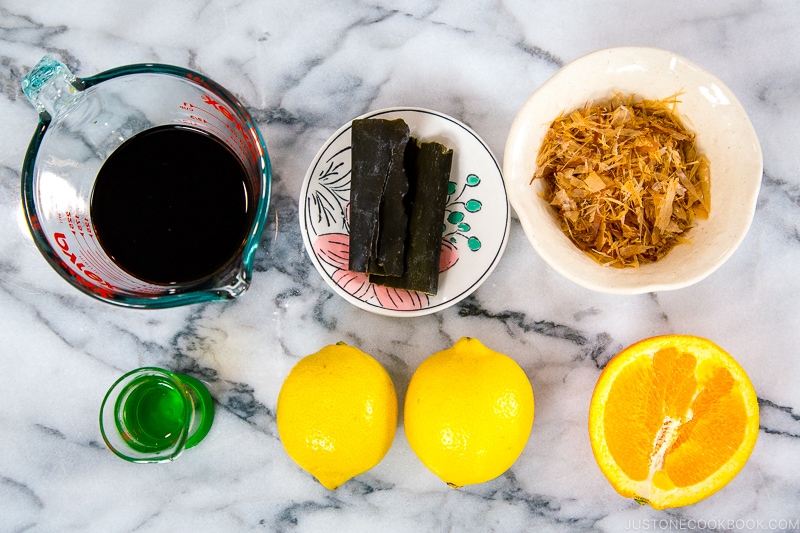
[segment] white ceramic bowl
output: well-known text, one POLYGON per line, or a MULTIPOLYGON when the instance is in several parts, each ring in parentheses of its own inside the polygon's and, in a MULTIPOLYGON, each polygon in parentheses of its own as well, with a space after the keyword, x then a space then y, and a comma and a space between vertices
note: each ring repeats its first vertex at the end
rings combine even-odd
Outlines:
POLYGON ((582 57, 566 65, 534 92, 521 108, 511 127, 504 153, 504 173, 510 201, 530 242, 545 262, 567 278, 584 287, 606 293, 633 294, 682 288, 702 280, 725 262, 737 248, 747 233, 753 217, 762 176, 762 152, 754 129, 746 113, 733 93, 717 78, 686 59, 670 52, 653 48, 624 47, 600 50, 582 57), (542 184, 538 179, 531 185, 539 149, 550 124, 559 114, 582 107, 587 103, 608 100, 615 92, 650 99, 661 99, 682 92, 677 109, 686 126, 695 132, 698 148, 710 161, 711 183, 711 212, 708 220, 702 220, 686 234, 692 243, 675 246, 662 260, 635 268, 618 268, 601 266, 576 247, 559 227, 555 213, 540 195, 542 184))

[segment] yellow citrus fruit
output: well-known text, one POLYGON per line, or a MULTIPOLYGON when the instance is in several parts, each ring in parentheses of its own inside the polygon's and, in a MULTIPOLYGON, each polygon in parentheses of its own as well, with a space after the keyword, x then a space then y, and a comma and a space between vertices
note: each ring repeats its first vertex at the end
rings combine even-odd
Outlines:
POLYGON ((311 474, 326 488, 333 490, 353 477, 367 471, 379 463, 389 450, 396 430, 398 415, 397 397, 392 380, 382 365, 372 357, 358 349, 342 343, 328 346, 300 360, 290 372, 280 390, 276 412, 278 432, 286 452, 298 465, 311 474))
POLYGON ((659 509, 688 505, 699 501, 722 488, 740 471, 753 450, 758 435, 759 421, 757 397, 752 385, 741 366, 724 350, 709 340, 688 335, 666 335, 643 340, 618 353, 604 369, 594 390, 589 413, 589 434, 594 455, 601 470, 620 494, 659 509))
POLYGON ((475 338, 462 338, 452 347, 434 354, 425 360, 414 373, 407 390, 404 407, 404 425, 409 444, 422 463, 449 485, 455 487, 486 482, 504 473, 518 458, 527 443, 532 427, 534 415, 534 397, 530 382, 521 367, 508 356, 489 349, 475 338))

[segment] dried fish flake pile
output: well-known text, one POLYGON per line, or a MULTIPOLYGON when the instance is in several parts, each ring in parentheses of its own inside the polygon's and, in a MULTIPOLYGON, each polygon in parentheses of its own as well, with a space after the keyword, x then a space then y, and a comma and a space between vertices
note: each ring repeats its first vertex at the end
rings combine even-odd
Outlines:
POLYGON ((708 160, 697 151, 694 133, 687 130, 676 113, 677 95, 661 100, 635 100, 633 95, 626 98, 617 95, 608 102, 580 109, 558 117, 547 132, 537 158, 537 169, 531 181, 541 179, 545 184, 543 196, 556 211, 562 229, 578 247, 600 264, 618 267, 637 266, 662 259, 676 244, 689 242, 686 234, 697 218, 706 220, 710 211, 710 170, 708 160))

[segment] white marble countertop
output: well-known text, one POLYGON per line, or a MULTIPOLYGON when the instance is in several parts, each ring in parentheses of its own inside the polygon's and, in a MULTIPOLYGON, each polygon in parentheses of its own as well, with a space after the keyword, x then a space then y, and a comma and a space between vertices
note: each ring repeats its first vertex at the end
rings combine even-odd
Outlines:
POLYGON ((215 0, 198 2, 37 2, 5 0, 0 5, 0 365, 0 531, 616 531, 638 529, 774 530, 800 526, 800 178, 797 171, 800 145, 800 3, 770 1, 702 2, 580 2, 476 1, 272 2, 215 0), (568 61, 600 48, 625 45, 652 46, 679 53, 722 79, 740 99, 756 128, 764 154, 764 174, 755 220, 743 244, 722 268, 691 288, 634 296, 610 296, 588 291, 560 277, 535 254, 514 217, 506 253, 489 279, 470 297, 450 309, 418 318, 389 318, 362 311, 334 294, 309 262, 299 232, 297 203, 302 179, 317 150, 341 124, 369 110, 399 105, 432 108, 457 118, 481 134, 501 161, 511 120, 528 95, 568 61), (43 261, 26 228, 20 206, 20 168, 38 117, 20 91, 20 79, 46 52, 62 60, 80 77, 129 63, 162 62, 198 70, 230 89, 255 116, 268 145, 274 173, 269 226, 264 233, 250 290, 236 301, 153 311, 123 309, 96 301, 71 288, 43 261), (359 346, 386 365, 402 397, 414 368, 427 356, 467 334, 517 359, 531 380, 536 396, 536 418, 528 446, 511 470, 494 481, 458 490, 447 488, 414 457, 400 426, 389 454, 376 468, 329 492, 288 459, 276 435, 275 409, 280 383, 297 359, 339 339, 359 346), (618 350, 644 337, 668 333, 696 334, 716 341, 743 365, 755 385, 761 406, 761 431, 753 454, 741 473, 722 491, 693 506, 660 512, 618 496, 594 463, 586 430, 588 402, 601 368, 618 350), (96 418, 105 391, 122 373, 141 366, 160 366, 205 379, 216 402, 216 420, 206 440, 170 464, 138 465, 119 460, 103 445, 96 418))

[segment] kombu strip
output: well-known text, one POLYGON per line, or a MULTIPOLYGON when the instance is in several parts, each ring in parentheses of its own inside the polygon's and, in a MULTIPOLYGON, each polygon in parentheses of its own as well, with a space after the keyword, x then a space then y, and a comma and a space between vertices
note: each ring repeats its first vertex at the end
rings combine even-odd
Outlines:
POLYGON ((390 120, 378 119, 355 119, 352 124, 352 160, 350 204, 350 239, 349 270, 391 276, 401 276, 405 269, 404 261, 408 219, 406 208, 406 196, 409 186, 404 166, 404 154, 410 138, 409 128, 403 119, 390 120))
POLYGON ((419 143, 413 137, 407 147, 405 160, 406 172, 409 178, 409 191, 407 205, 410 211, 409 228, 406 247, 405 272, 401 277, 369 275, 370 282, 389 287, 423 292, 434 296, 438 290, 439 266, 441 250, 442 231, 447 195, 447 188, 450 177, 453 155, 453 150, 437 142, 427 142, 419 143))

